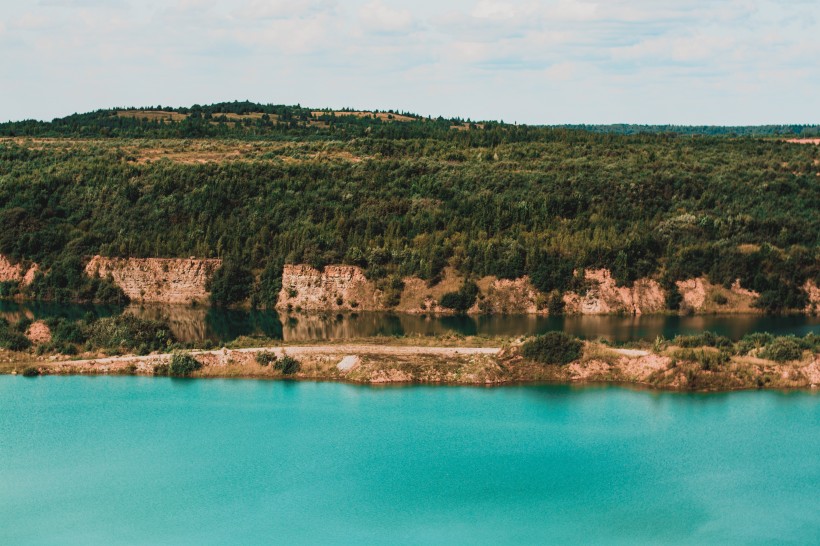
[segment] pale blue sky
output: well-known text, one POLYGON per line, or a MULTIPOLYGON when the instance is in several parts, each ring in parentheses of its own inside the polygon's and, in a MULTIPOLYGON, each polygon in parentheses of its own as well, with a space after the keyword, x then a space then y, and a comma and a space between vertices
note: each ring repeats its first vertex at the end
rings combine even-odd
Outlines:
POLYGON ((820 122, 820 0, 418 0, 411 2, 387 0, 0 0, 0 120, 53 117, 118 105, 187 105, 235 99, 325 107, 390 108, 425 114, 536 123, 614 123, 743 124, 820 122))

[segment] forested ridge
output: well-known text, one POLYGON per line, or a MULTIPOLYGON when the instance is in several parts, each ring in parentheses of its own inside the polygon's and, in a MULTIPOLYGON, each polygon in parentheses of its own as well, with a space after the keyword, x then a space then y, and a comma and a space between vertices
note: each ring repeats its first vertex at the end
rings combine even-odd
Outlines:
POLYGON ((257 275, 255 302, 268 306, 280 286, 275 282, 284 263, 361 265, 370 278, 388 281, 413 274, 434 281, 446 265, 453 265, 469 279, 491 274, 505 279, 529 275, 536 287, 546 292, 567 290, 579 281, 572 274, 578 268, 609 268, 620 284, 651 276, 670 288, 674 281, 706 275, 714 283, 730 284, 739 278, 744 288, 761 292, 760 306, 773 311, 806 307, 805 281, 820 281, 820 148, 746 136, 707 136, 667 132, 630 134, 420 118, 393 112, 374 117, 239 103, 187 109, 175 120, 146 120, 104 111, 47 122, 0 124, 0 151, 0 252, 14 260, 37 262, 48 273, 35 283, 33 296, 78 295, 74 273, 83 259, 91 255, 149 257, 222 257, 231 273, 249 280, 248 269, 257 275))

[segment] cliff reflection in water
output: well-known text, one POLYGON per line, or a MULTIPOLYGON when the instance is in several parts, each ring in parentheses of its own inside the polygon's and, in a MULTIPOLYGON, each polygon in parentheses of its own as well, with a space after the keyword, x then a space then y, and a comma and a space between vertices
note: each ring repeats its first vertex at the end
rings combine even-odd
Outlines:
MULTIPOLYGON (((680 334, 689 334, 708 330, 737 339, 750 332, 767 331, 772 333, 803 335, 810 332, 820 333, 820 318, 803 316, 772 317, 759 315, 649 316, 592 316, 546 317, 521 315, 467 316, 430 316, 369 312, 346 314, 281 313, 274 311, 229 310, 204 307, 131 305, 124 310, 145 318, 168 320, 174 335, 182 341, 195 342, 206 340, 222 343, 244 336, 261 336, 293 342, 305 342, 383 336, 432 336, 450 334, 514 337, 537 334, 557 329, 587 339, 602 338, 618 342, 642 339, 651 340, 660 335, 670 338, 680 334)), ((21 318, 38 319, 51 317, 82 318, 89 313, 99 316, 107 316, 124 311, 118 307, 31 302, 24 303, 0 301, 0 316, 13 322, 21 318)))
POLYGON ((652 340, 661 335, 670 338, 680 334, 689 334, 710 330, 737 340, 750 332, 766 331, 774 333, 804 335, 810 332, 820 333, 820 318, 801 316, 772 317, 759 315, 654 316, 594 316, 544 317, 524 315, 466 316, 430 316, 371 312, 347 314, 283 313, 272 311, 225 310, 211 308, 135 307, 128 308, 141 316, 168 319, 175 334, 182 341, 197 341, 208 339, 217 342, 226 342, 241 336, 263 335, 270 338, 294 342, 349 339, 382 336, 434 336, 450 334, 514 337, 532 335, 558 329, 589 340, 601 338, 621 342, 641 339, 652 340))

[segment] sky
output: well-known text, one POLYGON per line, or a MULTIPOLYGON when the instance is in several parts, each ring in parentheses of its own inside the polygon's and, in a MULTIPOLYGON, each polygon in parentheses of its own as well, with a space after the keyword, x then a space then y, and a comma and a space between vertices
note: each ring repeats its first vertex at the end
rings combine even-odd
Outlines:
POLYGON ((49 119, 74 113, 119 106, 185 106, 235 100, 320 107, 399 110, 428 115, 535 124, 616 123, 743 125, 778 123, 820 123, 820 0, 330 0, 0 0, 0 120, 49 119))

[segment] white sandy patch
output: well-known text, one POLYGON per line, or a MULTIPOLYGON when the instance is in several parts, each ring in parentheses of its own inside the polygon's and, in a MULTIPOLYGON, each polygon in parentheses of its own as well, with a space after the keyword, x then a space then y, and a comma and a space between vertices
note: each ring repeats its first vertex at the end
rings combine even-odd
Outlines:
POLYGON ((344 372, 348 372, 350 371, 359 365, 361 361, 359 357, 354 355, 350 355, 343 358, 337 365, 337 370, 344 372))

